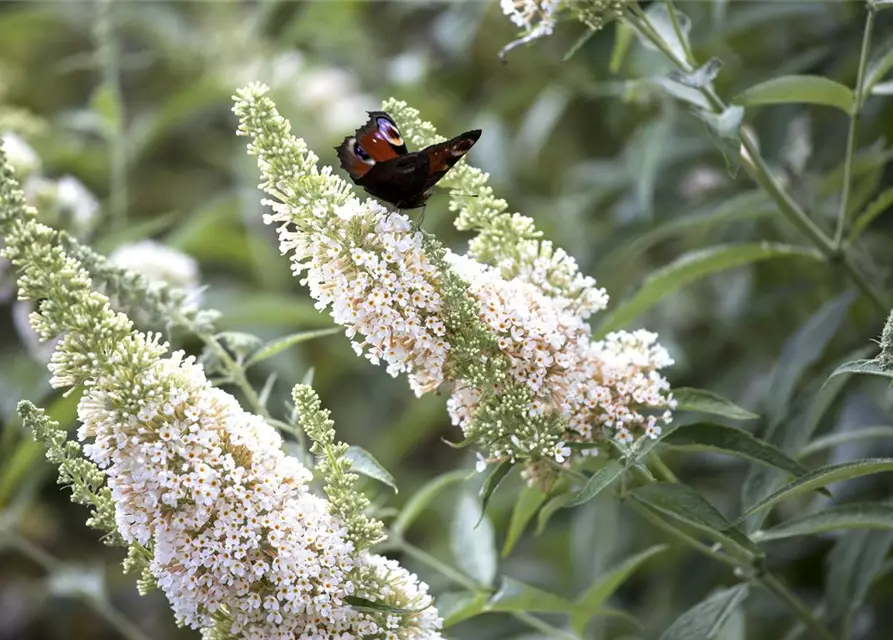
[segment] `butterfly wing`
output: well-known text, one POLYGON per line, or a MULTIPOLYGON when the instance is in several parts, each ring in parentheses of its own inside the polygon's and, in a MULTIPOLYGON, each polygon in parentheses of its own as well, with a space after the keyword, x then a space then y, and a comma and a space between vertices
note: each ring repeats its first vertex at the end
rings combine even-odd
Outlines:
POLYGON ((428 157, 428 174, 420 193, 426 192, 438 182, 449 170, 460 159, 469 151, 479 138, 482 130, 471 130, 444 142, 432 145, 423 149, 420 153, 428 157))
POLYGON ((337 150, 341 166, 357 184, 361 184, 361 179, 378 163, 389 161, 407 153, 405 143, 399 130, 393 120, 387 113, 380 111, 369 112, 369 118, 363 126, 357 129, 354 135, 346 137, 337 150))

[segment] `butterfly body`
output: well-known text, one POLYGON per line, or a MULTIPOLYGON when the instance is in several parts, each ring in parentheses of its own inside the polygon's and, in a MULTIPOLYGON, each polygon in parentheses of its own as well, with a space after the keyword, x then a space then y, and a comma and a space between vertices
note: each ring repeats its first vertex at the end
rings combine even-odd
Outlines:
POLYGON ((369 120, 351 136, 346 137, 340 146, 336 148, 342 168, 346 170, 356 184, 360 185, 370 194, 401 209, 411 209, 423 206, 430 195, 431 189, 474 144, 481 135, 480 129, 466 132, 447 141, 429 146, 417 152, 408 152, 399 130, 391 117, 384 111, 369 112, 369 120))

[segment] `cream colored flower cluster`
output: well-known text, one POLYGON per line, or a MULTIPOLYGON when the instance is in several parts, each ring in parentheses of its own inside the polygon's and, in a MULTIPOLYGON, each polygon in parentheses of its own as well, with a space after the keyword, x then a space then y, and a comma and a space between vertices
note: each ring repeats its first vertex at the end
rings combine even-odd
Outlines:
MULTIPOLYGON (((588 442, 610 436, 626 444, 641 436, 657 438, 663 425, 670 420, 673 400, 665 395, 670 386, 658 370, 673 363, 665 349, 656 343, 657 335, 646 331, 612 333, 603 341, 592 341, 590 327, 580 316, 568 309, 565 298, 547 296, 535 285, 521 279, 505 280, 495 268, 482 265, 462 256, 450 255, 447 259, 470 285, 469 292, 478 301, 481 319, 498 338, 499 349, 509 359, 511 377, 527 386, 531 394, 530 417, 556 410, 567 423, 567 441, 588 442)), ((459 380, 447 405, 453 422, 465 430, 470 426, 480 398, 480 392, 459 380)), ((561 462, 570 452, 561 444, 555 451, 555 458, 561 462)))
MULTIPOLYGON (((410 220, 402 214, 391 213, 375 201, 350 198, 343 204, 334 207, 334 216, 296 230, 292 225, 295 218, 291 208, 281 202, 265 201, 274 211, 265 217, 265 223, 279 223, 280 248, 283 253, 293 251, 293 270, 296 274, 305 273, 302 284, 306 284, 319 309, 330 308, 334 322, 347 328, 346 332, 356 352, 376 364, 383 360, 390 375, 408 374, 411 386, 417 395, 433 390, 443 382, 443 370, 449 349, 445 326, 439 315, 442 308, 437 269, 431 264, 422 247, 422 233, 413 230, 410 220)), ((331 181, 340 180, 329 175, 331 181)))
POLYGON ((83 448, 90 459, 106 471, 116 506, 116 523, 124 541, 135 541, 154 550, 151 570, 179 620, 194 628, 212 628, 225 619, 232 635, 248 638, 346 638, 350 637, 439 638, 437 610, 411 617, 409 628, 403 627, 404 616, 377 616, 354 609, 345 599, 358 591, 354 576, 368 574, 374 579, 382 565, 393 577, 391 594, 366 593, 375 602, 399 592, 399 600, 417 609, 430 604, 425 585, 399 566, 368 554, 357 554, 342 525, 329 513, 327 502, 307 491, 311 475, 297 460, 282 453, 279 433, 260 418, 242 410, 232 396, 209 385, 200 365, 176 352, 171 358, 158 360, 128 380, 127 357, 134 347, 126 344, 106 357, 123 364, 116 377, 100 377, 79 403, 80 439, 93 441, 83 448))

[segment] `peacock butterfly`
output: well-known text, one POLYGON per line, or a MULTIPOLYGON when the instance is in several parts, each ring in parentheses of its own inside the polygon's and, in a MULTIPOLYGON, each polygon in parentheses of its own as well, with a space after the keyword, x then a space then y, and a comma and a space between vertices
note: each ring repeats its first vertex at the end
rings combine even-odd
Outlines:
POLYGON ((342 167, 356 184, 362 186, 370 194, 400 209, 410 209, 422 207, 430 195, 431 189, 449 170, 457 161, 469 151, 481 135, 481 130, 468 131, 444 142, 432 145, 416 152, 408 152, 400 131, 390 116, 382 111, 367 112, 370 119, 351 136, 347 136, 336 150, 342 167))

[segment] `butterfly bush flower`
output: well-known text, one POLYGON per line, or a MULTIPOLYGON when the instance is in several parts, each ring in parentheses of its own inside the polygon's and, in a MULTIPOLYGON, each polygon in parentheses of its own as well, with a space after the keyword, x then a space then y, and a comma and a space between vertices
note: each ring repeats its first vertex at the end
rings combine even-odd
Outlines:
MULTIPOLYGON (((167 346, 158 335, 137 332, 128 317, 111 309, 108 298, 91 289, 91 280, 79 262, 65 252, 55 231, 35 221, 0 151, 0 230, 7 239, 6 255, 21 272, 19 285, 22 298, 42 301, 30 320, 42 339, 64 334, 50 362, 53 387, 84 387, 78 410, 83 454, 106 476, 105 500, 113 502, 112 511, 97 504, 98 519, 112 527, 117 537, 147 559, 147 572, 166 595, 179 622, 203 631, 206 637, 284 638, 332 638, 371 637, 437 639, 441 621, 430 605, 426 586, 401 566, 365 550, 381 526, 358 517, 357 510, 367 504, 348 494, 331 503, 309 492, 310 474, 296 459, 283 454, 280 434, 262 419, 241 409, 232 396, 210 385, 201 366, 180 351, 166 357, 167 346), (354 596, 419 613, 405 614, 356 608, 349 602, 354 596)), ((307 411, 303 421, 316 425, 307 432, 331 440, 331 424, 322 422, 318 412, 307 411)), ((46 435, 46 421, 25 405, 22 413, 46 435)), ((56 460, 65 460, 58 437, 48 436, 56 460)), ((343 473, 342 491, 355 488, 343 473)), ((304 391, 305 407, 316 407, 304 391)), ((92 486, 97 483, 97 473, 88 473, 92 486)))
MULTIPOLYGON (((431 236, 414 231, 403 214, 389 213, 373 201, 355 200, 346 182, 317 165, 317 159, 302 140, 295 138, 260 84, 240 91, 234 109, 241 119, 240 134, 254 136, 248 151, 258 157, 264 189, 276 199, 264 202, 274 210, 265 221, 278 224, 282 253, 292 252, 294 272, 302 274, 321 310, 327 307, 356 343, 356 349, 374 361, 385 360, 392 375, 405 370, 417 395, 447 383, 453 388, 447 407, 454 423, 461 427, 468 441, 481 441, 491 459, 566 462, 573 454, 569 442, 599 443, 609 436, 622 443, 658 436, 673 404, 666 381, 657 371, 671 362, 651 332, 617 333, 593 342, 586 318, 606 305, 607 297, 592 278, 582 275, 572 257, 542 240, 531 219, 507 212, 506 202, 495 197, 484 173, 460 162, 443 180, 476 196, 457 218, 457 227, 479 231, 466 257, 441 249, 431 236)), ((420 147, 441 141, 434 129, 404 104, 390 100, 383 107, 397 117, 408 140, 420 147)))
MULTIPOLYGON (((659 417, 648 410, 670 404, 663 396, 670 386, 657 370, 672 363, 665 349, 656 344, 657 335, 646 331, 610 334, 604 341, 592 342, 589 325, 579 316, 568 311, 561 298, 548 297, 538 287, 523 279, 505 280, 496 269, 456 255, 449 262, 470 284, 469 293, 479 302, 481 319, 498 338, 499 349, 509 358, 511 376, 526 385, 532 398, 529 410, 531 416, 543 415, 555 408, 567 422, 566 440, 585 442, 601 439, 603 430, 609 428, 620 442, 631 444, 634 434, 656 438, 672 415, 666 410, 659 417)), ((480 392, 463 380, 458 382, 447 405, 453 422, 468 432, 480 399, 480 392)), ((571 454, 562 441, 555 445, 553 456, 557 462, 563 462, 571 454)))

